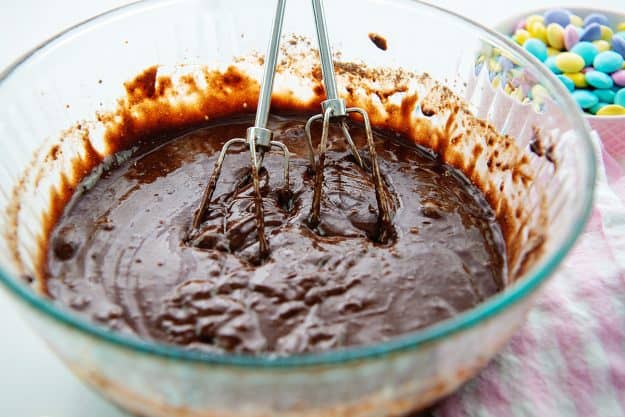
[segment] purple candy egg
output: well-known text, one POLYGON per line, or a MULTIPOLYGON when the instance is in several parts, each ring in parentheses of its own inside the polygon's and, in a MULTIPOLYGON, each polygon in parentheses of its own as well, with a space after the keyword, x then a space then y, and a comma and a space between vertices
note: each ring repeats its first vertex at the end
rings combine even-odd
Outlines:
POLYGON ((620 37, 615 35, 612 39, 612 50, 620 55, 625 58, 625 38, 620 37))
POLYGON ((615 84, 619 86, 625 86, 625 70, 620 70, 615 72, 611 75, 611 76, 615 84))
POLYGON ((599 23, 593 22, 587 26, 583 29, 579 37, 579 41, 585 41, 590 42, 601 39, 601 27, 599 23))
POLYGON ((521 19, 517 24, 515 28, 515 31, 521 29, 525 29, 526 27, 526 23, 525 19, 521 19))
POLYGON ((586 73, 591 72, 596 70, 592 67, 586 67, 584 68, 583 68, 581 72, 584 73, 586 73))
POLYGON ((576 27, 572 25, 568 24, 570 25, 567 25, 564 31, 564 42, 566 49, 570 51, 574 45, 578 43, 579 41, 579 34, 576 27))
POLYGON ((584 26, 588 26, 592 24, 592 23, 596 23, 599 25, 609 26, 609 22, 608 18, 604 15, 599 13, 590 13, 584 20, 584 26))
POLYGON ((546 26, 552 23, 556 23, 563 27, 563 28, 570 24, 570 13, 565 10, 561 9, 551 9, 544 13, 544 23, 546 26))

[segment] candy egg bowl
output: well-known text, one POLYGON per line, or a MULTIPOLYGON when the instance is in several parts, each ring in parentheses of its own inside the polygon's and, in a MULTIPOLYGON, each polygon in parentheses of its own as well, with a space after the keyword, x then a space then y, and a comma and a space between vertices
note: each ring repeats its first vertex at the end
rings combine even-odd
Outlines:
MULTIPOLYGON (((625 140, 623 140, 622 130, 625 126, 625 116, 600 116, 584 113, 584 116, 588 121, 592 129, 598 133, 606 149, 610 154, 613 157, 622 164, 625 164, 625 140)), ((561 8, 571 11, 575 15, 582 17, 586 16, 591 13, 599 13, 605 15, 608 19, 611 27, 616 27, 617 24, 625 21, 625 13, 612 10, 605 10, 581 7, 567 7, 562 4, 561 8)), ((508 36, 514 33, 517 24, 526 17, 532 15, 542 15, 550 8, 540 8, 542 9, 530 10, 518 15, 512 16, 496 24, 494 28, 504 35, 508 36)))
MULTIPOLYGON (((77 176, 71 167, 86 160, 81 145, 87 143, 103 157, 108 157, 101 115, 113 110, 124 93, 124 83, 154 64, 161 70, 203 71, 204 66, 223 69, 234 63, 258 80, 258 67, 245 58, 265 49, 272 9, 253 0, 221 1, 180 0, 140 2, 109 12, 68 30, 23 57, 0 75, 0 139, 3 151, 0 202, 3 208, 0 268, 0 280, 25 318, 73 373, 113 402, 137 416, 371 416, 400 415, 423 408, 457 388, 488 362, 523 321, 540 287, 554 272, 583 229, 590 213, 595 175, 595 161, 588 126, 563 86, 544 67, 505 37, 461 17, 426 4, 404 0, 327 2, 329 29, 341 62, 359 62, 384 71, 359 71, 360 66, 344 65, 338 81, 344 96, 346 80, 386 88, 376 83, 392 80, 407 84, 400 95, 348 98, 369 107, 374 127, 392 122, 396 129, 426 124, 435 135, 423 135, 419 129, 407 130, 419 144, 432 146, 446 162, 462 170, 484 192, 505 229, 509 270, 506 289, 477 307, 434 325, 381 343, 314 354, 281 357, 211 354, 140 340, 88 322, 37 292, 37 263, 41 261, 39 242, 51 209, 49 195, 61 187, 77 187, 89 172, 77 176), (535 85, 541 85, 547 96, 540 107, 517 101, 492 86, 480 59, 503 50, 535 85), (375 47, 367 37, 371 31, 386 37, 389 47, 385 52, 375 47), (415 99, 408 111, 381 111, 400 108, 406 97, 415 99), (456 134, 454 142, 441 140, 450 132, 456 134), (357 10, 359 16, 345 24, 345 18, 357 10), (441 34, 433 44, 432 33, 441 34)), ((287 92, 294 102, 318 105, 307 77, 300 76, 306 60, 286 60, 276 79, 276 105, 287 92)), ((287 8, 284 32, 297 34, 292 44, 296 52, 310 47, 302 38, 315 39, 311 8, 292 1, 287 8)), ((175 97, 187 99, 174 108, 193 114, 195 96, 174 83, 175 97)), ((141 108, 134 108, 129 117, 141 117, 141 108)))

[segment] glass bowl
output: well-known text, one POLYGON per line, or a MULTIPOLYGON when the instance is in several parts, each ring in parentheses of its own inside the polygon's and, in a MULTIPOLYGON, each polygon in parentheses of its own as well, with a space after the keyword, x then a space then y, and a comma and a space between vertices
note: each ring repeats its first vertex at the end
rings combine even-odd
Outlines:
MULTIPOLYGON (((551 276, 584 227, 591 207, 595 175, 595 158, 587 124, 562 85, 535 60, 503 36, 459 16, 436 7, 409 0, 350 0, 329 2, 326 6, 331 39, 342 60, 361 60, 370 66, 428 73, 465 101, 467 111, 488 122, 482 126, 505 134, 516 159, 524 164, 522 185, 504 166, 490 169, 494 150, 485 135, 473 134, 443 158, 473 179, 483 179, 487 195, 502 197, 493 209, 500 214, 515 206, 519 215, 501 218, 511 230, 507 241, 509 252, 519 255, 509 261, 511 279, 506 289, 475 308, 427 328, 382 343, 321 353, 278 358, 211 354, 142 341, 93 324, 38 294, 30 283, 38 254, 36 241, 44 227, 42 214, 50 204, 48 196, 65 168, 61 163, 47 176, 23 179, 29 168, 45 162, 40 149, 55 144, 59 133, 81 120, 95 120, 95 112, 113 108, 124 92, 123 83, 150 65, 223 65, 255 51, 264 52, 274 5, 252 0, 168 0, 140 2, 114 10, 71 28, 29 53, 0 75, 0 142, 2 150, 0 205, 3 209, 0 260, 0 280, 26 319, 72 372, 112 401, 139 416, 368 416, 401 415, 424 407, 452 391, 482 368, 521 324, 541 285, 551 276), (502 53, 523 69, 527 82, 541 86, 541 99, 521 104, 492 86, 494 78, 486 63, 502 53), (367 37, 373 31, 388 39, 388 51, 377 49, 367 37), (487 150, 471 156, 477 144, 487 150), (15 195, 21 195, 20 204, 15 205, 15 195)), ((311 6, 289 2, 283 31, 315 39, 311 6)), ((446 122, 450 115, 433 117, 431 124, 446 122)), ((64 157, 80 151, 68 147, 64 157)), ((426 117, 415 113, 406 117, 426 117)))

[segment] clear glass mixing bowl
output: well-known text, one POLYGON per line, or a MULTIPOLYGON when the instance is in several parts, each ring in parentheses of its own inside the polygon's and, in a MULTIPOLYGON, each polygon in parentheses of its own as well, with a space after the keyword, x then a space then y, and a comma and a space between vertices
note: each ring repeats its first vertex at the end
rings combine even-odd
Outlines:
MULTIPOLYGON (((0 280, 30 323, 74 373, 116 403, 140 416, 370 416, 399 415, 425 406, 452 391, 481 368, 495 354, 524 319, 538 288, 555 270, 585 225, 591 207, 596 163, 587 125, 562 85, 536 61, 504 37, 456 15, 422 3, 406 0, 354 0, 328 1, 326 6, 331 39, 344 60, 359 59, 371 66, 399 67, 430 74, 468 102, 469 110, 515 140, 526 155, 535 179, 517 197, 531 210, 538 190, 544 194, 542 209, 550 218, 544 225, 544 249, 522 268, 507 289, 474 309, 420 331, 377 344, 317 354, 279 358, 206 354, 142 341, 96 326, 42 297, 21 278, 24 272, 13 262, 14 248, 28 261, 35 256, 33 241, 41 222, 36 213, 49 202, 44 189, 18 207, 8 205, 14 191, 30 186, 19 181, 43 142, 79 120, 94 118, 95 111, 113 107, 116 99, 124 94, 123 83, 150 65, 227 63, 237 56, 265 50, 274 2, 250 0, 166 0, 141 2, 109 12, 70 29, 24 56, 0 75, 0 141, 2 152, 0 195, 3 232, 12 228, 10 210, 19 218, 16 235, 4 233, 0 241, 0 280), (542 86, 540 98, 516 101, 491 86, 491 58, 503 54, 523 69, 525 82, 542 86), (529 151, 537 126, 552 147, 549 161, 529 151), (387 37, 389 49, 383 52, 372 45, 367 35, 374 31, 387 37)), ((304 2, 289 2, 283 32, 301 34, 314 40, 312 9, 304 2)), ((536 244, 520 228, 518 240, 522 245, 536 244)))

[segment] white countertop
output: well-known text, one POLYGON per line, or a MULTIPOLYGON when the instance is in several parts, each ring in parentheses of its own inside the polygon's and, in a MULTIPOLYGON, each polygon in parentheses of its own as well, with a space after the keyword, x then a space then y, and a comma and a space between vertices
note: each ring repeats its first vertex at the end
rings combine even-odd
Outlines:
MULTIPOLYGON (((0 347, 0 417, 127 417, 80 383, 53 355, 44 344, 25 324, 15 312, 5 293, 0 292, 0 333, 3 337, 0 347)), ((0 0, 0 68, 4 68, 26 51, 67 27, 99 13, 132 2, 127 0, 0 0)), ((565 4, 569 6, 589 6, 587 0, 558 2, 553 0, 526 0, 522 2, 508 2, 500 0, 431 0, 430 2, 469 17, 483 24, 491 26, 503 18, 531 9, 565 4)), ((593 0, 592 7, 625 11, 622 0, 593 0)))

